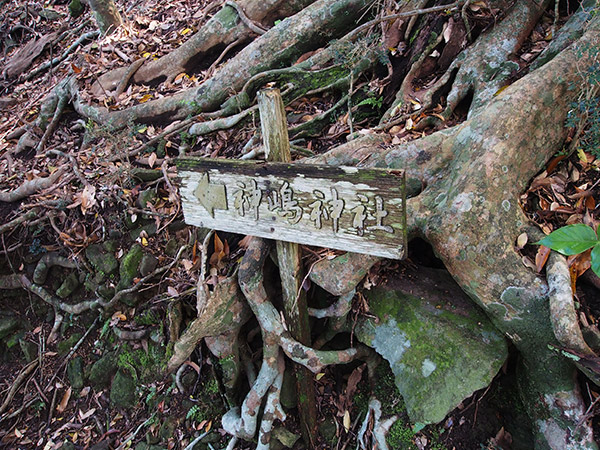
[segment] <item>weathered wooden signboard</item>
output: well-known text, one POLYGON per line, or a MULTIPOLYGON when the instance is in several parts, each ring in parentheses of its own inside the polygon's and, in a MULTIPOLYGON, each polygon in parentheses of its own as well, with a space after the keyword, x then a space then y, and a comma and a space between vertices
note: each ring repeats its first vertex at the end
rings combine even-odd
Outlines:
POLYGON ((177 163, 181 184, 183 210, 186 223, 201 227, 273 239, 398 259, 404 258, 406 246, 405 184, 403 170, 364 169, 297 164, 216 159, 180 158, 177 163))

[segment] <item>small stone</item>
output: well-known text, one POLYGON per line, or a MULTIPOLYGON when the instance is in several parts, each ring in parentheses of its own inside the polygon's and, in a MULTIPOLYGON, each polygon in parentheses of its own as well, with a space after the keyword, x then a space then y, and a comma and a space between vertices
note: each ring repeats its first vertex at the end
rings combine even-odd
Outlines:
POLYGON ((97 391, 110 385, 113 376, 117 370, 117 356, 115 352, 109 352, 102 357, 92 365, 89 375, 89 382, 97 391))
POLYGON ((153 272, 157 268, 158 264, 158 259, 154 255, 148 254, 144 254, 141 260, 139 267, 139 271, 141 276, 146 276, 153 272))
POLYGON ((136 388, 136 382, 130 375, 118 370, 111 384, 110 398, 112 405, 128 408, 135 406, 137 402, 137 399, 135 394, 136 388))
POLYGON ((4 338, 10 334, 18 328, 19 323, 17 319, 13 317, 0 317, 0 339, 4 338))
POLYGON ((106 284, 102 285, 101 285, 97 288, 97 292, 99 296, 106 300, 110 300, 113 297, 115 293, 115 288, 106 284))
POLYGON ((83 367, 83 362, 82 358, 78 356, 70 360, 67 366, 67 373, 70 383, 70 384, 74 391, 79 391, 83 388, 84 384, 83 367))
POLYGON ((140 208, 144 209, 147 207, 148 203, 151 203, 156 197, 156 193, 155 189, 147 189, 141 192, 140 192, 136 201, 136 205, 140 208))
POLYGON ((30 362, 38 358, 38 347, 35 343, 28 341, 24 339, 20 339, 19 344, 27 362, 30 362))
POLYGON ((79 279, 75 273, 70 273, 57 290, 56 292, 57 296, 64 299, 71 295, 79 286, 79 279))
POLYGON ((58 343, 57 348, 59 355, 63 356, 67 354, 76 344, 80 339, 82 335, 79 333, 74 333, 68 338, 58 343))
POLYGON ((115 253, 118 249, 118 244, 115 240, 109 239, 102 244, 103 248, 108 252, 115 253))
POLYGON ((300 436, 291 432, 283 427, 275 427, 272 432, 272 437, 278 440, 284 447, 288 448, 292 448, 298 440, 300 436))
POLYGON ((119 264, 115 257, 111 254, 106 252, 100 244, 96 244, 86 247, 86 256, 90 263, 98 274, 108 275, 118 272, 119 264))
POLYGON ((155 235, 157 230, 155 221, 144 225, 131 231, 130 232, 130 238, 135 241, 139 237, 143 230, 146 232, 147 236, 153 236, 155 235))

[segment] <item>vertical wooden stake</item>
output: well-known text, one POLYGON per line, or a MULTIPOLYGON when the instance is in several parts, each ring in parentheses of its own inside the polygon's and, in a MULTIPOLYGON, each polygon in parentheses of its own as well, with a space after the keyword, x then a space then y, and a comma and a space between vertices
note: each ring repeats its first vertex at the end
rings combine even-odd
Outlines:
MULTIPOLYGON (((284 314, 288 329, 294 338, 303 344, 310 345, 311 337, 305 291, 302 287, 303 277, 302 263, 299 245, 294 243, 280 241, 276 241, 279 268, 282 285, 284 309, 284 314)), ((285 110, 279 89, 263 89, 258 94, 258 102, 264 146, 267 160, 278 162, 291 162, 291 158, 285 110)), ((312 373, 303 366, 295 365, 294 369, 297 387, 298 407, 304 441, 310 448, 314 448, 313 436, 317 433, 315 390, 312 373)))

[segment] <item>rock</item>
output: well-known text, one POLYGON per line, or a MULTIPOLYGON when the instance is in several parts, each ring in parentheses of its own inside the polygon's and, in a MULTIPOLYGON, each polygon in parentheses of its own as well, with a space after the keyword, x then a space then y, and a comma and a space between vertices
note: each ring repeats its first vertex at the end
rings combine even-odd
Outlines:
POLYGON ((154 256, 150 254, 144 254, 141 260, 139 267, 139 272, 141 276, 145 276, 151 273, 157 268, 158 264, 158 259, 154 256))
POLYGON ((291 432, 282 426, 277 426, 279 427, 274 428, 272 432, 272 437, 276 439, 286 448, 292 448, 298 440, 300 436, 291 432))
POLYGON ((14 317, 8 316, 0 317, 0 340, 6 337, 12 333, 19 328, 19 324, 18 320, 14 317))
POLYGON ((86 250, 86 256, 90 263, 98 274, 102 274, 105 276, 116 273, 119 267, 119 263, 111 253, 107 253, 100 244, 95 244, 87 247, 86 250))
POLYGON ((60 298, 66 298, 72 294, 76 290, 79 285, 79 279, 75 273, 70 273, 57 290, 56 293, 60 298))
POLYGON ((73 388, 73 391, 79 391, 83 388, 84 384, 83 363, 82 358, 78 356, 70 360, 67 366, 67 375, 69 379, 71 387, 73 388))
POLYGON ((129 234, 131 239, 135 241, 135 240, 139 238, 140 234, 144 231, 146 232, 147 236, 152 236, 156 234, 157 229, 155 221, 144 225, 138 228, 133 229, 129 234))
MULTIPOLYGON (((115 253, 118 249, 119 245, 118 244, 115 240, 111 239, 105 241, 102 245, 104 249, 108 252, 115 253)), ((110 232, 109 235, 110 237, 110 232)))
POLYGON ((89 375, 89 381, 94 389, 99 390, 109 386, 112 378, 115 374, 117 370, 117 356, 116 352, 108 352, 92 365, 89 375))
POLYGON ((102 297, 103 299, 108 300, 109 300, 114 296, 115 292, 115 288, 107 284, 103 284, 98 287, 97 290, 98 295, 102 297))
POLYGON ((372 347, 388 361, 395 376, 395 382, 404 399, 411 422, 426 424, 439 422, 463 400, 477 390, 488 386, 507 358, 507 347, 504 339, 487 318, 466 296, 445 271, 421 268, 414 274, 408 274, 400 279, 391 281, 387 286, 363 292, 369 303, 370 309, 380 320, 365 318, 359 321, 355 330, 357 339, 372 347))
POLYGON ((119 269, 120 280, 119 285, 120 286, 130 287, 134 279, 139 275, 139 266, 143 255, 143 251, 141 246, 137 244, 134 244, 126 255, 121 259, 119 269))
POLYGON ((26 362, 30 362, 37 358, 38 358, 38 347, 35 343, 28 341, 24 339, 19 339, 19 344, 24 355, 26 362))
POLYGON ((68 442, 64 442, 60 448, 60 450, 76 450, 77 448, 72 442, 66 441, 68 442))
MULTIPOLYGON (((121 259, 119 269, 120 279, 116 289, 117 292, 132 286, 134 278, 139 277, 140 276, 139 267, 143 254, 142 246, 135 244, 131 248, 127 254, 121 259)), ((135 306, 137 299, 137 295, 134 293, 123 296, 120 301, 129 306, 135 306)))
POLYGON ((333 420, 326 420, 318 425, 319 433, 323 438, 326 443, 332 443, 336 442, 337 438, 337 431, 335 423, 333 420))
POLYGON ((81 338, 81 333, 73 333, 69 338, 65 339, 58 343, 57 348, 59 355, 63 356, 69 353, 69 352, 76 344, 81 338))
POLYGON ((151 203, 156 197, 156 193, 155 189, 150 188, 140 192, 137 198, 136 202, 136 206, 139 208, 144 209, 147 207, 148 203, 151 203))
POLYGON ((128 408, 135 406, 137 402, 136 389, 136 382, 130 375, 119 370, 116 374, 111 384, 110 397, 111 402, 113 405, 128 408))

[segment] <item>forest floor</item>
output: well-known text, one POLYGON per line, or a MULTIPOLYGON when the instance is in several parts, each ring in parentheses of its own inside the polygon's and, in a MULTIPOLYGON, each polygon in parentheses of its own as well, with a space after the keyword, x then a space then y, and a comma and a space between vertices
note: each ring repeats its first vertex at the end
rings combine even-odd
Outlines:
MULTIPOLYGON (((61 250, 74 256, 100 246, 121 258, 136 244, 147 255, 148 270, 132 274, 133 283, 173 261, 180 242, 189 242, 196 248, 202 241, 198 231, 184 224, 175 183, 173 158, 180 154, 213 157, 239 157, 255 132, 256 121, 198 138, 181 133, 170 137, 164 145, 130 157, 125 150, 141 146, 161 132, 159 125, 133 126, 119 135, 83 122, 68 108, 55 132, 49 137, 43 153, 7 154, 15 144, 18 130, 37 116, 42 101, 66 74, 76 74, 81 84, 93 85, 98 75, 141 58, 159 58, 186 40, 221 7, 219 2, 179 0, 164 3, 133 0, 120 3, 127 24, 109 37, 86 41, 62 62, 38 71, 41 66, 62 53, 82 34, 96 30, 88 12, 73 20, 65 2, 2 2, 0 79, 0 190, 9 191, 26 181, 55 173, 57 155, 70 155, 72 174, 59 183, 16 202, 0 202, 0 226, 32 210, 41 220, 2 234, 0 268, 4 274, 35 266, 41 255, 61 250), (35 41, 48 41, 46 46, 27 46, 35 41)), ((64 317, 55 339, 50 339, 55 321, 52 309, 25 290, 0 291, 0 448, 183 448, 205 430, 216 447, 227 442, 219 417, 229 407, 219 382, 220 376, 207 350, 197 351, 179 383, 159 375, 164 359, 169 298, 179 298, 184 316, 193 310, 199 260, 195 250, 173 267, 139 287, 136 300, 102 321, 92 312, 64 317), (120 392, 102 373, 105 367, 131 372, 136 383, 132 390, 125 380, 120 392), (113 352, 114 360, 104 358, 113 352)), ((468 398, 440 424, 416 431, 410 425, 388 367, 381 369, 381 395, 391 400, 384 412, 402 417, 391 438, 404 449, 531 449, 531 436, 510 434, 528 420, 515 393, 515 358, 511 357, 492 385, 468 398)), ((546 233, 574 221, 598 225, 600 158, 583 151, 555 158, 522 197, 523 208, 546 233)), ((367 403, 367 382, 360 377, 363 368, 358 364, 327 369, 317 382, 319 419, 322 437, 317 447, 342 449, 355 444, 361 408, 367 403), (346 411, 351 419, 349 429, 345 420, 346 411)), ((119 109, 201 84, 216 68, 208 66, 196 75, 180 75, 167 85, 130 87, 116 100, 106 97, 92 99, 110 108, 119 109)), ((582 319, 597 325, 600 314, 599 280, 589 273, 589 253, 570 259, 582 319)), ((209 247, 215 277, 224 277, 244 249, 241 237, 222 233, 209 247)), ((382 262, 373 268, 368 278, 377 282, 408 265, 441 266, 426 243, 415 241, 409 247, 409 259, 401 263, 382 262)), ((316 154, 344 141, 350 130, 347 116, 340 115, 322 135, 301 141, 302 148, 316 154)), ((320 96, 300 99, 287 108, 289 125, 303 122, 328 109, 338 99, 320 96)), ((524 61, 543 50, 553 20, 550 16, 533 32, 524 61)), ((547 252, 522 243, 523 263, 542 273, 547 252)), ((53 267, 47 284, 58 290, 72 273, 69 268, 53 267)), ((590 417, 598 413, 598 389, 584 381, 590 417)), ((305 248, 307 267, 331 250, 305 248)), ((356 131, 376 124, 367 112, 353 124, 356 131)), ((297 419, 290 413, 285 428, 298 436, 297 419)), ((400 126, 393 139, 405 139, 411 132, 400 126)), ((294 439, 280 429, 279 441, 294 439)), ((245 332, 251 334, 257 323, 249 323, 245 332)), ((260 349, 249 339, 250 353, 260 349)), ((75 282, 84 287, 87 278, 75 282)), ((366 107, 382 108, 374 102, 366 107)))

